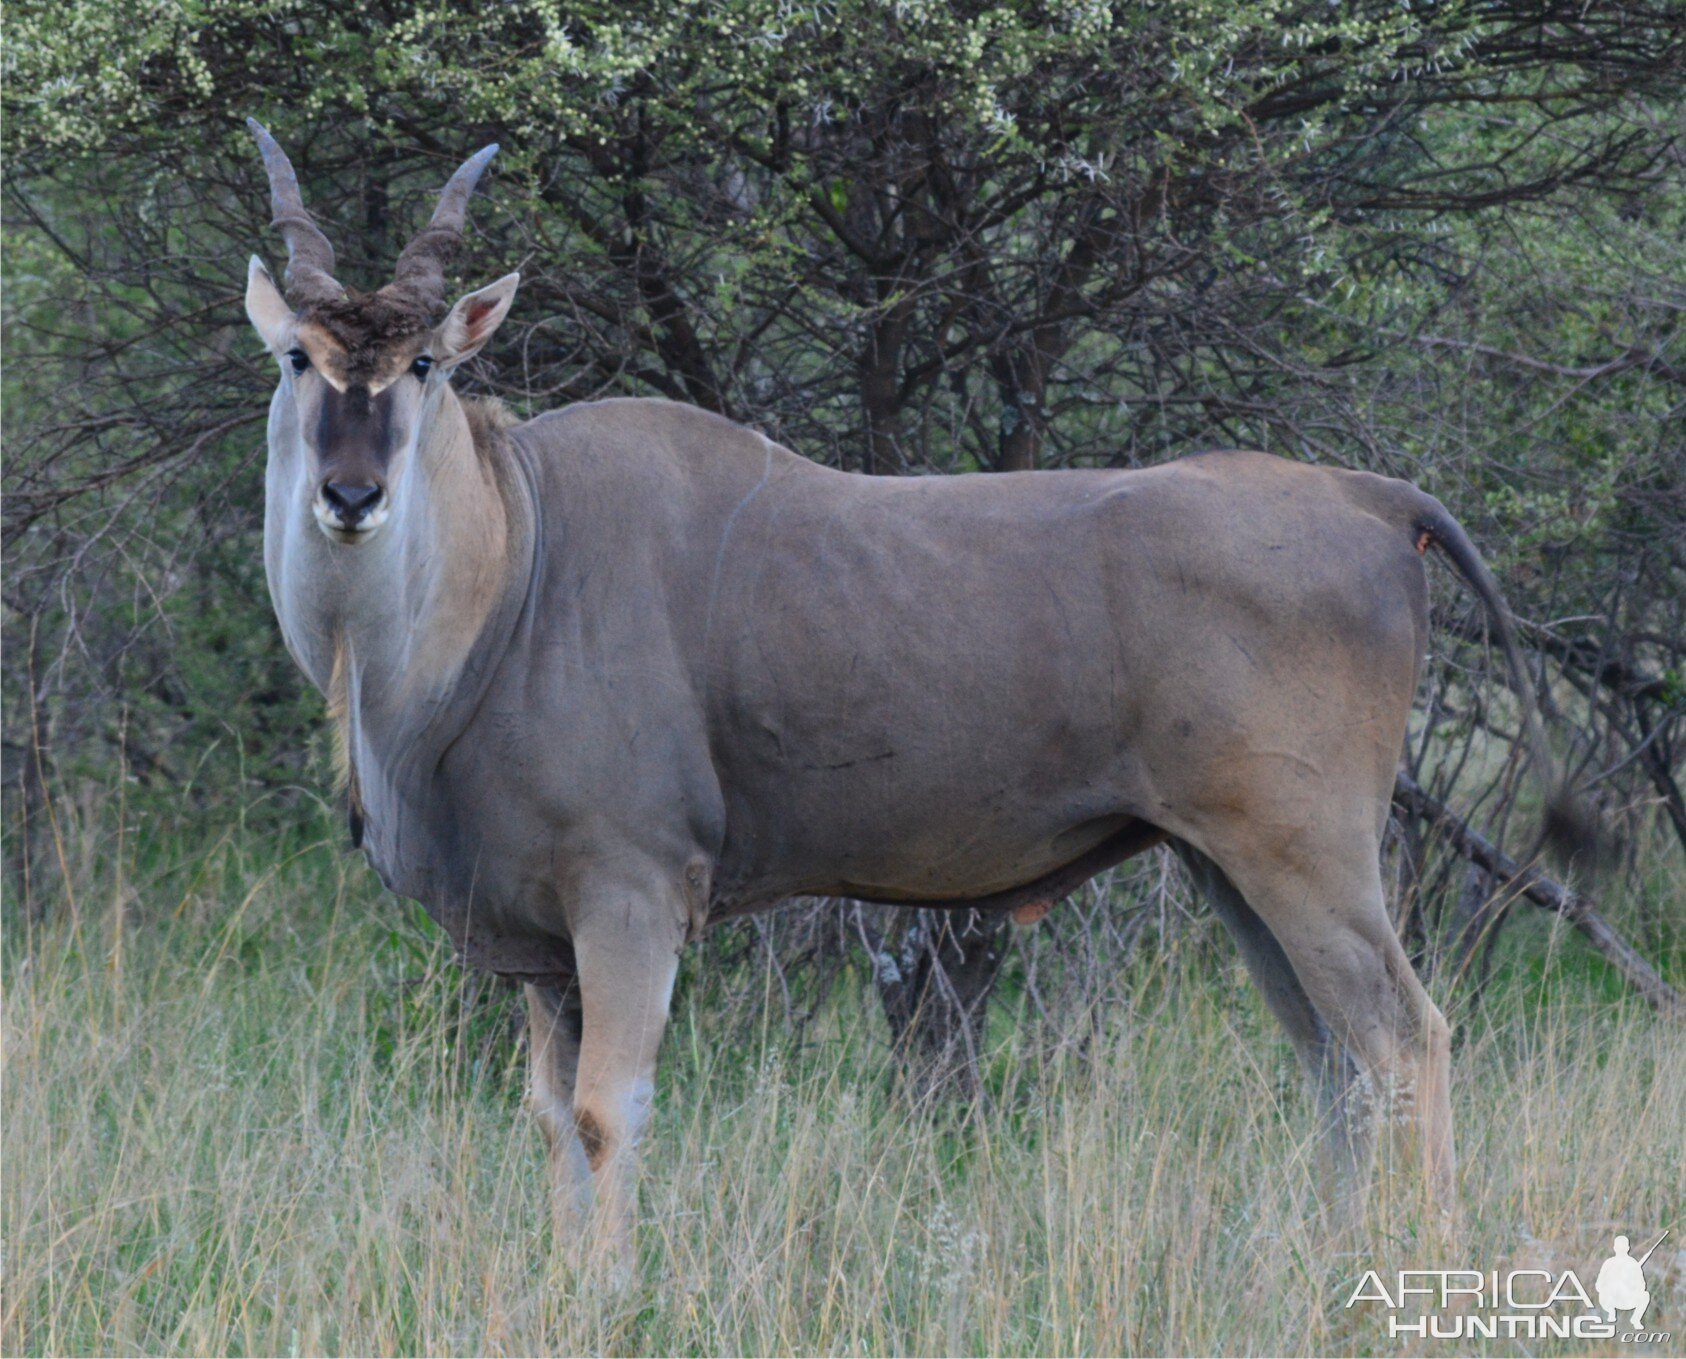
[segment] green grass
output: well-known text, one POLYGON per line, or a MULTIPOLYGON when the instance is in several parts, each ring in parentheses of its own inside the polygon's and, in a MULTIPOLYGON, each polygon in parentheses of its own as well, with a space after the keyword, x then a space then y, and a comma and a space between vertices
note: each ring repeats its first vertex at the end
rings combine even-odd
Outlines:
MULTIPOLYGON (((1527 947, 1547 962, 1506 961, 1483 1011, 1462 1024, 1454 1076, 1464 1213, 1456 1260, 1406 1213, 1335 1246, 1319 1226, 1305 1106, 1291 1057, 1224 948, 1147 949, 1093 1028, 1093 1042, 1035 1047, 1004 1006, 988 1055, 992 1100, 976 1117, 916 1111, 893 1092, 881 1024, 859 988, 840 987, 797 1045, 770 1012, 761 1023, 724 1022, 721 978, 697 976, 694 952, 678 997, 643 1174, 639 1274, 624 1291, 581 1282, 549 1231, 541 1137, 520 1103, 524 1077, 509 1025, 513 1004, 468 984, 410 907, 378 894, 361 863, 321 842, 287 850, 238 834, 195 856, 176 841, 84 853, 77 897, 50 929, 10 921, 5 943, 2 1349, 7 1353, 1407 1353, 1372 1309, 1343 1307, 1363 1269, 1574 1267, 1589 1281, 1616 1230, 1640 1240, 1686 1232, 1686 1038, 1619 994, 1545 923, 1527 947)), ((1654 1321, 1674 1342, 1622 1353, 1677 1352, 1686 1334, 1686 1262, 1674 1245, 1648 1265, 1654 1321)), ((1493 1353, 1592 1353, 1588 1341, 1488 1344, 1493 1353)), ((730 979, 752 997, 766 978, 730 979)))

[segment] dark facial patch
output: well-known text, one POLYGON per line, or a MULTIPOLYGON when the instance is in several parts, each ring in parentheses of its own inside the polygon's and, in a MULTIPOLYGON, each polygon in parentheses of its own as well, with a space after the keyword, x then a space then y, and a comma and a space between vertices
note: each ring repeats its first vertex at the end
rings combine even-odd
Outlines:
POLYGON ((382 479, 399 442, 394 420, 395 392, 389 387, 372 396, 366 386, 354 386, 343 393, 324 383, 314 442, 323 477, 356 485, 373 485, 382 479))

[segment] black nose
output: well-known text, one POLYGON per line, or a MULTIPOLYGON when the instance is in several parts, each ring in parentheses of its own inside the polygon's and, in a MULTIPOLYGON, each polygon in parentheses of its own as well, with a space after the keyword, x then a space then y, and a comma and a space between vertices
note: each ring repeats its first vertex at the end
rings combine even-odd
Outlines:
POLYGON ((323 486, 323 497, 345 528, 355 528, 372 510, 381 498, 382 492, 380 487, 329 482, 323 486))

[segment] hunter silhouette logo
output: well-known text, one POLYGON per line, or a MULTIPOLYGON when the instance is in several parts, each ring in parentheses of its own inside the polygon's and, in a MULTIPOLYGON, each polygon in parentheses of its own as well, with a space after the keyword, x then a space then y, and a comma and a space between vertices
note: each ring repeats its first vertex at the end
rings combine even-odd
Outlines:
POLYGON ((1613 1323, 1619 1311, 1631 1311, 1631 1326, 1636 1330, 1642 1326, 1644 1315, 1650 1303, 1643 1272, 1644 1263, 1668 1235, 1667 1231, 1638 1261, 1629 1256, 1629 1239, 1624 1235, 1615 1236, 1613 1244, 1615 1253, 1602 1264, 1595 1282, 1598 1305, 1605 1310, 1613 1323))
POLYGON ((1508 1270, 1443 1269, 1398 1271, 1391 1282, 1375 1270, 1367 1270, 1345 1304, 1379 1303, 1387 1309, 1387 1336, 1450 1340, 1489 1339, 1543 1339, 1614 1340, 1620 1343, 1669 1344, 1672 1333, 1642 1330, 1652 1300, 1644 1275, 1644 1264, 1670 1234, 1666 1229, 1644 1254, 1634 1259, 1627 1235, 1615 1236, 1612 1253, 1600 1267, 1590 1295, 1575 1272, 1528 1268, 1508 1270))

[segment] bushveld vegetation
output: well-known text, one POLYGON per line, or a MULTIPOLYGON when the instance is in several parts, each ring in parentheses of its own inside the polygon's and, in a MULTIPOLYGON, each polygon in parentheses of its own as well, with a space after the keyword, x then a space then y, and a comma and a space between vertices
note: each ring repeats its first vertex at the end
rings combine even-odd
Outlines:
MULTIPOLYGON (((720 932, 687 956, 647 1164, 641 1274, 621 1295, 580 1287, 542 1212, 542 1151, 521 1110, 521 1032, 510 992, 456 971, 433 928, 344 853, 320 718, 270 620, 261 566, 262 422, 272 378, 238 306, 247 255, 276 259, 262 175, 240 120, 255 113, 287 144, 352 281, 379 277, 452 166, 481 143, 501 141, 458 273, 468 287, 522 268, 518 313, 459 381, 524 413, 607 394, 663 394, 729 413, 830 464, 882 475, 1143 465, 1205 447, 1242 446, 1411 477, 1462 518, 1504 583, 1560 750, 1606 825, 1601 873, 1575 872, 1579 922, 1534 907, 1425 801, 1401 800, 1388 856, 1398 926, 1458 1029, 1455 1088, 1466 1209, 1460 1265, 1590 1267, 1614 1234, 1686 1233, 1686 1043, 1666 996, 1686 985, 1686 357, 1686 149, 1680 138, 1686 22, 1668 2, 980 4, 725 0, 707 5, 312 6, 271 0, 174 9, 22 2, 6 13, 4 221, 4 1103, 2 1348, 9 1352, 607 1351, 1402 1352, 1373 1315, 1341 1306, 1362 1268, 1425 1265, 1437 1230, 1405 1214, 1332 1253, 1313 1222, 1309 1123, 1291 1061, 1224 940, 1159 853, 1092 885, 1034 929, 813 901, 720 932)), ((1474 833, 1528 862, 1536 811, 1511 703, 1467 595, 1438 579, 1433 654, 1403 762, 1409 778, 1474 833)), ((1658 1325, 1686 1334, 1686 1257, 1649 1264, 1658 1325)))

